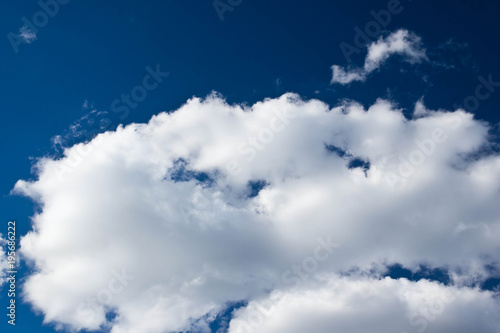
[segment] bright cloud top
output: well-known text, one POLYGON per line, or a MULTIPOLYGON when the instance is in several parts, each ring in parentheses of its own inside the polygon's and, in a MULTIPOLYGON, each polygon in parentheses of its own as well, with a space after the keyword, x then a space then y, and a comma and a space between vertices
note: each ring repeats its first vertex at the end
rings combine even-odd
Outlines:
POLYGON ((391 55, 402 55, 404 60, 412 64, 420 62, 427 59, 425 50, 422 46, 421 38, 413 33, 403 29, 401 29, 385 37, 380 37, 376 42, 370 43, 367 47, 368 51, 363 68, 344 69, 343 67, 336 65, 332 65, 333 76, 331 81, 332 85, 336 83, 345 85, 355 81, 365 81, 368 75, 379 68, 391 55))
MULTIPOLYGON (((260 326, 259 332, 291 332, 317 318, 316 332, 336 332, 331 318, 345 318, 337 332, 359 332, 356 323, 369 322, 381 332, 406 329, 410 312, 448 288, 434 283, 378 280, 386 264, 399 263, 414 270, 420 264, 450 269, 456 288, 499 274, 495 260, 500 256, 500 190, 500 156, 476 154, 489 145, 488 124, 476 120, 465 111, 432 111, 419 104, 417 117, 408 121, 395 104, 381 99, 366 110, 354 101, 332 108, 318 100, 303 101, 296 94, 286 94, 276 99, 268 99, 250 106, 229 105, 216 94, 205 99, 193 98, 175 112, 157 114, 146 124, 132 124, 97 136, 94 140, 68 148, 62 160, 42 159, 38 164, 38 181, 19 181, 14 190, 39 202, 44 210, 33 217, 34 230, 21 239, 21 253, 36 264, 36 271, 24 284, 24 298, 45 314, 45 321, 69 325, 75 329, 110 328, 112 333, 175 332, 191 329, 208 332, 207 323, 234 301, 250 300, 246 309, 240 309, 234 320, 243 320, 257 301, 277 296, 276 314, 260 326), (364 280, 353 276, 338 278, 338 274, 356 270, 370 276, 364 280), (296 314, 298 304, 304 304, 311 317, 296 314), (382 306, 373 314, 373 303, 382 306), (348 317, 357 321, 349 326, 348 317), (110 321, 109 313, 117 315, 110 321)), ((438 333, 452 331, 460 324, 498 329, 498 315, 484 317, 472 315, 482 311, 500 312, 492 293, 466 288, 466 293, 446 309, 441 320, 430 323, 438 333), (457 324, 448 320, 459 315, 457 324)), ((383 59, 387 51, 372 50, 370 60, 383 59)), ((386 42, 392 51, 396 42, 386 42)), ((231 322, 231 332, 237 329, 231 322)))

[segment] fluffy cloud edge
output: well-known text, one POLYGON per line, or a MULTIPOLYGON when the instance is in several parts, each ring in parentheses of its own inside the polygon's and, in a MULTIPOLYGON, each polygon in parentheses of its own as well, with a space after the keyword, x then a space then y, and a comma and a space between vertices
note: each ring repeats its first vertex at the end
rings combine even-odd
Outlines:
POLYGON ((466 333, 472 330, 484 333, 496 333, 500 327, 500 305, 497 294, 475 288, 448 286, 426 280, 416 282, 403 279, 337 276, 323 277, 322 282, 310 283, 294 290, 272 292, 269 296, 251 302, 245 307, 235 310, 227 333, 248 333, 252 332, 267 333, 276 332, 299 333, 310 331, 321 333, 392 332, 423 332, 428 329, 433 332, 455 332, 466 333))
POLYGON ((328 235, 331 215, 335 218, 341 245, 332 261, 324 264, 314 275, 349 269, 350 265, 366 268, 382 259, 406 264, 425 258, 439 259, 434 264, 444 265, 460 256, 480 266, 478 259, 483 252, 494 256, 499 247, 494 242, 499 230, 490 218, 496 210, 486 198, 498 189, 499 156, 479 157, 479 161, 455 161, 466 173, 450 167, 449 161, 457 156, 474 152, 487 142, 487 126, 461 110, 450 112, 426 110, 419 104, 418 119, 407 120, 395 104, 381 99, 366 110, 356 103, 331 107, 318 100, 302 101, 298 95, 287 94, 260 102, 251 107, 231 106, 215 94, 205 99, 193 98, 177 111, 154 116, 148 124, 133 124, 100 135, 90 142, 69 147, 61 160, 44 159, 39 164, 39 180, 32 182, 18 181, 15 190, 43 203, 43 212, 34 218, 35 230, 21 239, 21 251, 36 263, 38 270, 25 283, 26 299, 45 314, 46 321, 66 323, 77 329, 111 327, 113 333, 174 331, 188 328, 195 321, 221 311, 227 302, 258 298, 263 291, 275 288, 273 282, 297 259, 307 261, 317 235, 328 235), (449 204, 450 216, 439 216, 439 210, 428 197, 435 191, 445 191, 447 182, 461 189, 466 188, 481 196, 486 215, 480 223, 465 222, 458 226, 454 218, 461 215, 474 215, 475 204, 455 190, 439 193, 462 200, 460 206, 449 204), (400 155, 411 159, 417 148, 427 161, 410 177, 411 185, 398 189, 391 188, 384 178, 388 167, 401 168, 400 155), (233 174, 226 167, 242 143, 246 151, 253 147, 252 153, 239 156, 253 158, 240 172, 233 174), (120 267, 130 268, 136 278, 115 294, 120 267), (224 173, 225 179, 214 188, 195 180, 205 173, 215 176, 214 170, 224 173), (245 185, 256 178, 270 181, 255 197, 246 196, 245 185), (172 180, 180 157, 187 163, 189 180, 172 180), (374 214, 370 219, 358 215, 360 208, 341 198, 350 196, 365 203, 364 209, 374 214), (431 217, 404 220, 405 215, 420 211, 423 203, 431 217), (355 156, 371 163, 367 171, 348 165, 355 156), (140 268, 138 263, 143 256, 163 266, 140 268), (117 313, 117 319, 110 323, 105 316, 111 309, 117 313), (69 170, 61 181, 53 170, 69 170), (437 222, 447 232, 431 232, 437 222), (402 250, 397 256, 383 242, 402 250), (175 253, 175 259, 163 258, 160 253, 175 253), (329 144, 344 152, 338 156, 332 152, 329 144), (261 150, 250 142, 261 137, 261 150), (108 304, 94 301, 112 295, 108 304), (178 211, 179 203, 189 211, 184 215, 178 211), (443 133, 435 135, 437 129, 443 130, 449 139, 443 141, 443 133), (92 278, 80 280, 89 271, 93 272, 92 278), (429 152, 429 141, 434 138, 433 151, 429 152), (376 235, 385 241, 369 242, 376 235), (390 212, 401 205, 403 212, 390 212), (462 241, 464 246, 457 247, 455 239, 462 241), (355 237, 359 242, 349 243, 350 237, 355 237), (365 242, 369 250, 358 249, 365 242), (488 230, 493 232, 488 239, 484 235, 488 230), (386 220, 400 223, 380 224, 386 220), (143 228, 145 220, 151 228, 143 228), (444 242, 437 248, 436 241, 444 242))

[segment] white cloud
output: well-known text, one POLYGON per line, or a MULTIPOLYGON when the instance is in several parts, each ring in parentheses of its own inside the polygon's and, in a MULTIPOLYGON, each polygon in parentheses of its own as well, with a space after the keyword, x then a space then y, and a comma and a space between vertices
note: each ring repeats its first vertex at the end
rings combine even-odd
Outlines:
POLYGON ((36 40, 37 38, 36 33, 28 27, 26 26, 22 26, 19 31, 19 35, 25 42, 29 44, 36 40))
POLYGON ((379 68, 390 56, 395 54, 403 56, 404 60, 412 64, 427 60, 425 50, 422 46, 421 38, 413 33, 404 29, 400 29, 385 37, 381 37, 375 42, 368 45, 368 51, 363 68, 352 68, 346 69, 337 65, 332 66, 333 75, 330 83, 348 84, 354 81, 365 81, 368 75, 379 68))
POLYGON ((0 234, 0 288, 6 281, 7 283, 7 271, 9 271, 9 267, 7 257, 7 253, 5 250, 5 246, 7 245, 7 241, 2 237, 2 234, 0 234))
POLYGON ((364 81, 368 73, 363 69, 350 69, 346 71, 345 69, 337 65, 332 66, 333 75, 331 83, 348 84, 354 81, 364 81))
MULTIPOLYGON (((488 143, 488 124, 475 120, 461 109, 453 112, 425 110, 418 119, 407 120, 397 106, 380 99, 366 111, 355 102, 332 108, 318 100, 303 101, 295 94, 286 94, 279 98, 266 100, 249 107, 227 104, 215 94, 204 100, 193 98, 175 112, 158 114, 146 124, 134 124, 101 134, 91 142, 66 149, 64 158, 59 160, 43 159, 38 164, 38 181, 18 181, 15 189, 39 202, 44 211, 33 217, 34 230, 21 239, 21 253, 36 264, 37 271, 24 284, 25 299, 45 314, 46 321, 68 324, 77 329, 94 329, 108 325, 113 333, 181 331, 212 317, 232 301, 260 299, 270 290, 293 291, 295 284, 283 280, 283 274, 313 255, 318 237, 328 237, 341 246, 311 272, 306 280, 347 271, 355 267, 380 273, 386 263, 400 263, 408 267, 416 267, 420 264, 450 268, 456 281, 483 279, 498 272, 487 271, 483 266, 494 264, 500 253, 499 239, 500 159, 499 155, 465 158, 488 143), (267 185, 256 197, 249 197, 248 182, 263 179, 267 185), (118 290, 115 273, 123 269, 135 278, 118 290), (215 180, 211 186, 198 184, 191 176, 203 172, 215 180), (369 170, 347 167, 354 156, 370 163, 369 170), (401 175, 402 166, 417 161, 419 165, 401 175), (342 157, 324 148, 333 146, 348 153, 342 157), (118 317, 107 323, 105 313, 115 311, 118 317), (404 185, 394 186, 394 176, 404 179, 404 185)), ((388 307, 396 304, 390 288, 386 288, 388 307)), ((310 291, 322 290, 321 284, 310 291)))
POLYGON ((500 325, 500 305, 492 293, 469 288, 447 287, 438 283, 425 280, 411 282, 405 279, 394 280, 389 278, 379 280, 375 279, 332 276, 324 279, 320 284, 309 285, 305 288, 283 292, 275 291, 270 296, 251 302, 244 308, 238 309, 230 325, 229 333, 243 333, 252 332, 267 333, 284 332, 291 333, 314 332, 322 333, 393 332, 448 332, 467 333, 471 332, 496 333, 500 325))

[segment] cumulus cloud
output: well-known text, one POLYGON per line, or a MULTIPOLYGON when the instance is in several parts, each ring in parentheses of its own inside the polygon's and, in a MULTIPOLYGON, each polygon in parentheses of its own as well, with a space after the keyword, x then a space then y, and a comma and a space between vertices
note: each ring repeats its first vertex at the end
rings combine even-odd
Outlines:
MULTIPOLYGON (((147 124, 133 124, 98 135, 94 140, 65 149, 63 159, 44 158, 37 163, 37 181, 18 181, 14 190, 39 202, 43 210, 33 217, 34 229, 20 240, 22 254, 34 263, 35 271, 23 285, 25 299, 45 314, 45 320, 81 329, 109 328, 113 333, 138 332, 176 332, 195 327, 197 331, 207 330, 207 323, 233 302, 261 300, 274 290, 284 293, 284 300, 318 296, 325 304, 310 300, 311 311, 322 305, 326 311, 316 313, 321 324, 325 312, 333 311, 333 317, 356 313, 346 305, 362 302, 356 290, 373 290, 372 302, 381 301, 387 308, 378 322, 370 312, 371 303, 360 307, 370 321, 384 330, 389 313, 394 308, 397 317, 408 313, 402 306, 419 307, 419 292, 432 295, 437 286, 387 280, 320 280, 324 277, 358 270, 380 278, 388 264, 397 263, 416 269, 421 264, 449 269, 455 284, 477 282, 498 274, 495 264, 500 252, 500 205, 500 156, 475 154, 489 143, 488 126, 464 111, 427 110, 422 104, 415 119, 406 119, 395 103, 381 99, 367 109, 352 101, 332 108, 318 100, 305 101, 293 93, 274 99, 267 99, 252 106, 228 105, 220 96, 212 95, 204 99, 194 98, 174 112, 156 114, 147 124), (354 288, 350 291, 327 290, 331 284, 354 288), (346 299, 330 302, 335 291, 346 299)), ((493 308, 492 294, 471 290, 471 297, 450 308, 450 316, 475 305, 480 309, 493 308)), ((290 307, 278 307, 276 319, 289 317, 295 310, 290 307)), ((444 316, 441 332, 452 326, 444 316)), ((395 330, 406 319, 395 318, 395 330)))
POLYGON ((282 332, 292 333, 315 332, 347 333, 366 332, 451 332, 466 333, 470 332, 495 333, 500 325, 500 306, 493 293, 470 288, 447 287, 438 283, 425 280, 411 282, 405 279, 396 280, 388 278, 382 279, 358 278, 333 276, 323 279, 321 284, 284 292, 275 291, 265 298, 250 302, 247 306, 236 311, 230 325, 229 333, 251 332, 267 333, 282 332))
POLYGON ((355 81, 365 81, 368 75, 379 68, 390 56, 395 55, 403 56, 403 60, 412 64, 427 60, 425 49, 422 45, 421 38, 415 34, 404 29, 400 29, 385 37, 381 37, 375 42, 368 44, 368 51, 363 68, 350 68, 346 69, 337 65, 332 66, 333 75, 331 81, 332 85, 336 83, 345 85, 355 81))
POLYGON ((19 31, 19 35, 24 41, 25 42, 29 44, 36 40, 37 38, 36 33, 28 27, 26 26, 22 26, 19 31))

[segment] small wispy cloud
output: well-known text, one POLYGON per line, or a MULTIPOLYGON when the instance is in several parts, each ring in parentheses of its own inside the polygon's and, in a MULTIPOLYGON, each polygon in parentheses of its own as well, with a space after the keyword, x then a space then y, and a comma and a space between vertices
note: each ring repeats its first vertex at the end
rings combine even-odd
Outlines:
POLYGON ((332 66, 333 74, 331 84, 337 83, 345 85, 355 81, 365 81, 368 75, 379 68, 391 55, 396 54, 403 56, 405 61, 412 64, 420 62, 424 60, 428 60, 425 49, 422 45, 421 38, 415 34, 404 29, 401 29, 385 37, 378 38, 379 40, 368 45, 368 51, 363 68, 350 68, 346 69, 337 65, 332 66))
POLYGON ((109 113, 106 111, 96 109, 93 104, 86 99, 82 105, 82 110, 86 112, 84 115, 69 125, 68 129, 61 134, 56 135, 51 138, 52 148, 57 152, 61 152, 68 146, 85 139, 89 140, 94 136, 102 131, 102 123, 105 122, 103 116, 109 113))
POLYGON ((7 240, 3 238, 1 232, 0 234, 0 287, 7 281, 6 276, 7 278, 7 271, 9 271, 9 268, 7 256, 5 250, 4 252, 4 247, 7 246, 7 240))
POLYGON ((21 27, 19 31, 19 35, 25 42, 29 44, 36 40, 37 38, 36 33, 28 27, 26 25, 22 27, 21 27))
POLYGON ((83 102, 82 106, 82 110, 95 110, 94 104, 92 103, 87 99, 83 102))

